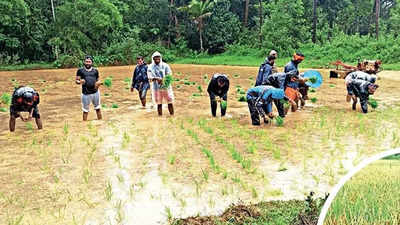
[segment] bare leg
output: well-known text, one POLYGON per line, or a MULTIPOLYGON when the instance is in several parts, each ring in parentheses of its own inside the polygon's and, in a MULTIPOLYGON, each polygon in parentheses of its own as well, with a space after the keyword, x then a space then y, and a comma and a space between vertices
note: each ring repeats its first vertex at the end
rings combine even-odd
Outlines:
POLYGON ((96 109, 97 119, 100 120, 102 119, 101 109, 96 109))
POLYGON ((174 115, 174 108, 172 103, 170 104, 168 104, 168 108, 170 115, 174 115))
POLYGON ((39 130, 43 128, 42 122, 40 118, 35 118, 36 123, 39 130))
POLYGON ((15 131, 16 119, 15 117, 11 116, 9 122, 9 126, 10 132, 14 132, 15 131))
POLYGON ((159 116, 162 116, 162 104, 158 104, 160 105, 157 105, 158 113, 159 116))
POLYGON ((87 121, 88 116, 88 112, 83 112, 83 121, 87 121))

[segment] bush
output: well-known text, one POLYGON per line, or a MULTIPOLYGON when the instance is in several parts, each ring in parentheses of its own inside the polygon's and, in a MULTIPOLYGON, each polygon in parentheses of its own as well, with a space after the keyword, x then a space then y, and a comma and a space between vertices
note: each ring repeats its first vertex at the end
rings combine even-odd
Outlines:
POLYGON ((61 55, 54 63, 54 65, 58 68, 68 68, 77 67, 81 65, 81 61, 78 56, 65 55, 61 55))

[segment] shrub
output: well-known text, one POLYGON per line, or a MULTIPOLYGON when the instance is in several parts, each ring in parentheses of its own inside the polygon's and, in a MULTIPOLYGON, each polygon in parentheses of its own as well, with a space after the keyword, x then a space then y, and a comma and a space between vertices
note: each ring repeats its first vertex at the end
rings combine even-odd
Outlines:
POLYGON ((81 61, 78 56, 65 55, 61 55, 54 63, 54 65, 58 68, 69 68, 76 67, 80 66, 82 62, 81 61))

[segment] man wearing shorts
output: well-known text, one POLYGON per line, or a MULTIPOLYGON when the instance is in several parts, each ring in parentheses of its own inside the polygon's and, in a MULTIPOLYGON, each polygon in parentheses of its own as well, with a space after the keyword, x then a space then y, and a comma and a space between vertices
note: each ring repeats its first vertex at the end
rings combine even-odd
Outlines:
POLYGON ((13 93, 12 98, 12 103, 10 107, 10 115, 9 128, 11 132, 15 132, 16 118, 20 117, 22 121, 26 122, 34 118, 37 125, 38 129, 42 129, 42 122, 40 118, 39 110, 38 109, 38 105, 40 101, 38 92, 36 92, 33 88, 21 86, 16 89, 13 93), (19 112, 29 112, 28 118, 24 118, 19 112))
POLYGON ((90 103, 93 104, 96 111, 97 117, 100 121, 102 119, 100 99, 100 93, 98 89, 101 84, 103 84, 99 82, 99 73, 97 69, 92 67, 93 63, 93 58, 90 56, 86 56, 84 62, 84 67, 79 69, 78 69, 76 77, 76 84, 82 85, 82 93, 81 97, 83 114, 83 121, 87 121, 90 103))
POLYGON ((152 62, 149 66, 147 72, 149 81, 152 82, 152 97, 155 101, 157 105, 158 115, 162 117, 162 103, 168 103, 168 108, 170 115, 174 115, 174 108, 173 106, 174 96, 171 84, 165 84, 166 78, 167 76, 172 74, 172 72, 169 65, 162 61, 162 57, 159 52, 155 52, 152 56, 152 62))

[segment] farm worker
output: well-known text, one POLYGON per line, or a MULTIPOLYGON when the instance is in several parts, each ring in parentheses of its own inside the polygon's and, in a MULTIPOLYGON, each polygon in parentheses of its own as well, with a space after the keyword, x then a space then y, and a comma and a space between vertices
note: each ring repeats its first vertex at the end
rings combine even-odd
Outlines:
MULTIPOLYGON (((277 54, 277 51, 273 50, 271 50, 269 54, 269 56, 274 56, 275 58, 276 60, 278 56, 277 54)), ((272 73, 276 73, 278 72, 275 61, 274 62, 272 66, 272 73)))
POLYGON ((93 104, 96 111, 98 121, 102 119, 100 99, 100 92, 98 89, 102 84, 99 80, 99 73, 97 69, 93 67, 93 58, 90 56, 86 56, 84 60, 84 67, 77 70, 75 83, 82 86, 82 91, 81 98, 83 114, 83 121, 87 121, 89 110, 90 103, 93 104))
POLYGON ((267 80, 268 76, 272 74, 272 67, 274 64, 275 57, 273 56, 268 56, 266 60, 264 62, 259 68, 259 71, 256 80, 255 86, 264 85, 265 85, 267 80))
POLYGON ((260 115, 263 119, 265 124, 270 121, 265 117, 267 116, 272 119, 275 116, 272 112, 272 100, 288 99, 284 95, 284 90, 270 86, 264 85, 259 86, 250 88, 247 92, 247 100, 250 113, 253 126, 254 125, 260 125, 260 115))
MULTIPOLYGON (((297 109, 297 104, 298 98, 300 94, 297 89, 292 86, 298 83, 299 78, 293 70, 292 72, 286 73, 275 73, 269 76, 267 80, 266 84, 274 87, 277 88, 283 89, 285 91, 285 95, 288 97, 290 105, 292 106, 292 111, 296 111, 297 109)), ((279 116, 283 118, 287 113, 287 109, 285 109, 284 104, 279 100, 274 100, 274 103, 277 108, 279 115, 279 116)))
POLYGON ((227 100, 227 95, 229 88, 229 81, 228 77, 224 74, 215 73, 209 83, 207 91, 208 92, 210 97, 211 111, 213 117, 216 117, 217 103, 216 96, 219 96, 222 101, 220 102, 221 112, 221 117, 225 116, 226 110, 227 104, 226 106, 227 100))
POLYGON ((369 95, 373 95, 378 87, 380 87, 378 85, 364 80, 353 80, 349 82, 349 87, 354 95, 352 96, 353 102, 352 109, 356 111, 357 98, 361 99, 360 100, 360 103, 363 113, 368 113, 368 105, 369 95))
POLYGON ((32 88, 27 86, 22 86, 15 89, 12 95, 12 97, 10 109, 10 113, 9 128, 11 132, 15 132, 16 118, 20 117, 22 121, 27 122, 34 118, 37 125, 38 129, 42 129, 42 123, 39 112, 38 107, 39 101, 40 103, 39 93, 32 88), (24 118, 19 112, 29 112, 28 118, 24 118))
POLYGON ((135 88, 139 93, 139 97, 143 107, 147 106, 146 105, 146 98, 147 90, 148 90, 150 86, 147 74, 147 66, 142 56, 138 56, 137 59, 137 65, 133 73, 131 88, 131 93, 135 88))
POLYGON ((160 117, 162 114, 162 105, 164 102, 168 103, 168 108, 170 115, 174 115, 174 109, 173 105, 174 97, 172 87, 169 83, 168 88, 164 83, 167 76, 172 74, 170 66, 162 61, 162 56, 159 52, 155 52, 152 56, 152 62, 149 66, 147 72, 149 81, 152 82, 152 94, 157 105, 158 113, 160 117))
POLYGON ((286 73, 294 71, 299 77, 300 78, 298 83, 293 85, 294 88, 297 88, 301 95, 300 102, 301 100, 301 106, 304 106, 305 104, 305 100, 308 100, 308 89, 309 87, 305 84, 306 80, 302 79, 301 80, 302 76, 299 72, 298 66, 305 58, 305 56, 300 52, 295 52, 292 59, 289 63, 288 62, 284 68, 284 72, 286 73))
POLYGON ((348 94, 347 92, 346 101, 349 103, 353 95, 352 89, 349 86, 349 85, 352 80, 363 80, 368 81, 371 83, 375 83, 377 78, 377 76, 375 75, 371 75, 361 71, 356 71, 348 74, 345 78, 345 82, 347 90, 348 94))

